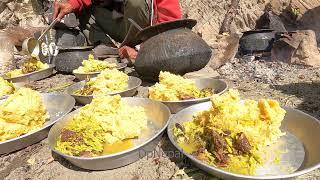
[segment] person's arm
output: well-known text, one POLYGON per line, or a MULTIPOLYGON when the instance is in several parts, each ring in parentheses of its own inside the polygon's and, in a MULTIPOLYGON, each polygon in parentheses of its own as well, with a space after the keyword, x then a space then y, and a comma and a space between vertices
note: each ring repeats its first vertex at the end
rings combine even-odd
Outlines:
POLYGON ((57 18, 59 21, 66 15, 72 12, 80 12, 82 9, 87 7, 91 5, 91 0, 56 0, 54 3, 54 14, 53 19, 57 18))
MULTIPOLYGON (((155 17, 154 18, 154 22, 155 24, 168 21, 180 19, 182 18, 182 15, 179 2, 178 0, 154 0, 154 13, 155 17)), ((133 60, 135 60, 138 54, 138 50, 137 52, 134 48, 126 46, 122 46, 124 47, 119 48, 119 55, 121 59, 125 58, 133 60)))
POLYGON ((153 0, 155 1, 154 6, 155 21, 156 25, 158 23, 175 20, 183 18, 182 17, 181 9, 180 7, 179 0, 153 0))

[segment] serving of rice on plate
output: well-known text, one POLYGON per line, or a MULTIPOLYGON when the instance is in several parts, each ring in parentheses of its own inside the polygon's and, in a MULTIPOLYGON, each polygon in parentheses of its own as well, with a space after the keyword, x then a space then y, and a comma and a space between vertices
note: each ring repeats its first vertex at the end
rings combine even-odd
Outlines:
POLYGON ((266 99, 261 99, 257 101, 253 100, 241 100, 237 90, 230 89, 228 92, 220 96, 215 95, 211 98, 212 106, 207 110, 195 114, 192 120, 180 124, 176 122, 173 133, 177 140, 178 145, 186 152, 191 154, 199 160, 205 162, 210 165, 235 173, 249 175, 254 175, 257 168, 263 165, 266 160, 264 156, 266 147, 277 142, 281 136, 286 134, 280 130, 281 123, 284 118, 286 111, 281 107, 277 101, 266 99))

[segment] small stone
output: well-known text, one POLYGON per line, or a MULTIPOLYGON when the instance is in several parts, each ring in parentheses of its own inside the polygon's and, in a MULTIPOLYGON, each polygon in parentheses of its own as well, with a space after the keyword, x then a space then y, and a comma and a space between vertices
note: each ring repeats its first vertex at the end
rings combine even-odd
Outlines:
POLYGON ((133 180, 137 180, 141 179, 140 176, 136 175, 135 175, 130 179, 133 180))
POLYGON ((35 158, 31 158, 27 160, 27 163, 30 165, 34 165, 35 163, 35 158))
POLYGON ((7 3, 7 7, 12 11, 16 10, 15 9, 16 2, 15 4, 15 2, 9 2, 11 3, 7 3))
POLYGON ((251 55, 247 55, 243 56, 242 60, 245 61, 247 62, 245 63, 251 62, 255 60, 255 56, 251 55))
POLYGON ((301 75, 298 75, 298 78, 302 80, 303 79, 305 79, 305 76, 303 74, 299 74, 301 75))
POLYGON ((53 162, 55 160, 53 159, 55 158, 51 157, 47 160, 47 164, 49 164, 53 162))

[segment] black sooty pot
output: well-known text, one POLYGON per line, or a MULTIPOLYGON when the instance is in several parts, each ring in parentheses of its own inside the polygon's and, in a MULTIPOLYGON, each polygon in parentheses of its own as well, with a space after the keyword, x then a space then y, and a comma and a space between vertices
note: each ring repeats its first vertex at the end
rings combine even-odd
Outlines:
POLYGON ((244 32, 242 37, 240 39, 240 43, 239 41, 240 46, 239 46, 241 54, 249 54, 263 52, 270 52, 272 48, 273 43, 275 39, 275 31, 268 29, 264 29, 260 30, 253 30, 244 32))
MULTIPOLYGON (((51 56, 51 63, 55 64, 55 68, 58 72, 71 73, 72 73, 73 70, 78 68, 81 64, 84 59, 87 59, 89 54, 93 54, 92 50, 94 46, 86 46, 86 41, 84 36, 79 32, 75 30, 63 29, 56 29, 55 32, 55 38, 57 45, 59 48, 59 52, 55 57, 51 56)), ((39 58, 46 62, 47 63, 49 63, 49 59, 47 55, 45 56, 41 49, 39 56, 39 58)), ((40 34, 38 33, 34 35, 36 37, 40 34)))
POLYGON ((174 25, 171 29, 161 28, 158 29, 165 29, 165 31, 160 32, 147 39, 142 43, 136 60, 134 64, 135 69, 138 73, 144 79, 157 81, 160 71, 168 71, 175 74, 183 75, 186 73, 199 70, 203 68, 209 61, 212 55, 212 51, 206 42, 199 36, 193 32, 192 32, 190 27, 181 27, 181 21, 180 26, 174 27, 174 25))

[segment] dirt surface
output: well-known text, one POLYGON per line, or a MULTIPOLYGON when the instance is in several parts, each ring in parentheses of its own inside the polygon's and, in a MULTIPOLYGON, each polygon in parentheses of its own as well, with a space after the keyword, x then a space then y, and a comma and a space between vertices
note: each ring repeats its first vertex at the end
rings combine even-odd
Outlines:
MULTIPOLYGON (((71 179, 127 179, 137 180, 143 179, 216 179, 191 165, 189 161, 178 152, 169 141, 165 134, 161 142, 154 152, 134 163, 127 166, 112 170, 104 171, 87 171, 74 166, 59 156, 51 152, 49 148, 47 139, 22 150, 12 153, 4 155, 0 155, 0 179, 5 179, 9 180, 14 179, 60 179, 64 180, 71 179)), ((228 82, 229 86, 239 89, 243 98, 250 98, 254 99, 263 98, 271 98, 279 101, 283 105, 299 109, 315 117, 320 119, 320 69, 295 65, 290 65, 279 62, 273 62, 255 61, 249 58, 235 59, 220 68, 216 71, 210 68, 210 65, 197 72, 187 74, 186 77, 219 77, 224 79, 228 82)), ((208 44, 212 46, 216 44, 217 34, 226 12, 231 1, 217 0, 205 0, 201 1, 197 0, 180 0, 185 17, 197 19, 198 23, 194 30, 205 39, 208 44)), ((31 13, 31 5, 30 0, 19 1, 15 0, 4 0, 0 5, 0 29, 17 25, 24 26, 43 26, 40 16, 31 13)), ((237 33, 254 28, 256 19, 263 14, 266 5, 271 0, 241 0, 239 11, 232 25, 232 31, 237 33)), ((27 84, 27 86, 42 92, 48 92, 63 91, 65 87, 74 83, 74 76, 58 74, 47 79, 27 84)), ((320 171, 319 169, 295 179, 302 179, 313 180, 320 179, 320 171)), ((137 97, 146 97, 148 93, 147 89, 152 83, 144 82, 142 87, 138 89, 137 97)), ((319 17, 314 15, 319 8, 315 8, 311 13, 301 17, 301 21, 310 22, 309 17, 319 17)), ((130 68, 126 68, 126 72, 132 75, 136 74, 130 68)), ((311 23, 312 27, 318 27, 311 23)), ((284 7, 281 3, 279 7, 284 7)), ((298 0, 302 2, 307 0, 298 0)))
MULTIPOLYGON (((127 166, 112 170, 104 171, 87 171, 74 166, 62 158, 50 151, 47 139, 22 150, 6 155, 0 155, 0 179, 60 179, 64 180, 71 179, 132 179, 132 180, 145 179, 217 179, 191 165, 189 161, 173 147, 166 135, 165 135, 154 152, 134 163, 127 166)), ((262 98, 270 98, 278 100, 281 104, 299 109, 320 119, 320 96, 320 69, 294 65, 290 65, 283 63, 252 61, 252 57, 243 59, 236 59, 220 68, 217 72, 207 67, 201 71, 189 74, 188 77, 218 77, 226 79, 230 87, 234 87, 240 90, 242 97, 255 99, 262 98)), ((66 84, 71 84, 74 77, 70 75, 63 75, 59 74, 48 79, 29 84, 29 86, 44 92, 50 92, 54 90, 62 91, 66 84)), ((312 172, 295 179, 304 179, 315 180, 320 178, 320 169, 312 172)), ((147 87, 153 83, 144 83, 138 90, 137 96, 142 97, 147 97, 147 87)), ((133 74, 131 69, 127 67, 126 72, 133 74)))

